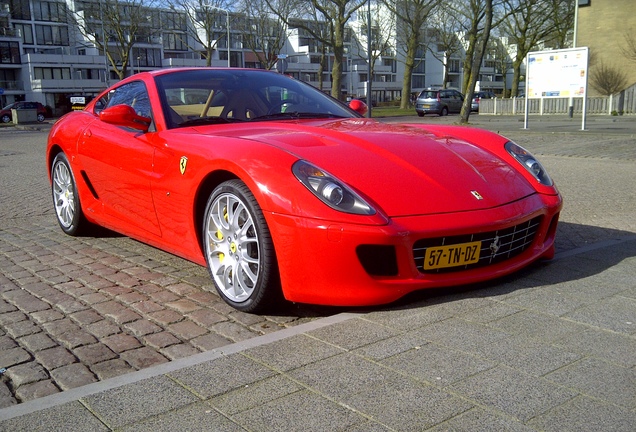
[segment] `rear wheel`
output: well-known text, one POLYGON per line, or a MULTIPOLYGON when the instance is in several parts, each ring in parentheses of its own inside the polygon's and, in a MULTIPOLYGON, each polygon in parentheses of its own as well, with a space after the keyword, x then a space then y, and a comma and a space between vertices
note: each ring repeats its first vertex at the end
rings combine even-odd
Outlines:
POLYGON ((209 197, 204 216, 203 237, 206 261, 217 290, 224 301, 236 309, 246 312, 261 312, 271 307, 280 297, 280 286, 273 242, 263 214, 255 198, 247 186, 239 180, 232 180, 223 183, 216 188, 209 197))
POLYGON ((81 207, 75 180, 67 158, 64 153, 59 153, 55 158, 53 162, 51 171, 52 183, 52 196, 57 219, 60 226, 65 233, 74 236, 78 235, 85 230, 89 223, 85 219, 81 207))
POLYGON ((417 113, 419 117, 424 117, 425 113, 424 115, 424 112, 419 112, 417 113))
POLYGON ((3 123, 9 123, 11 121, 11 117, 9 115, 5 114, 0 119, 3 123))
POLYGON ((37 120, 38 122, 42 122, 46 119, 45 118, 44 114, 40 113, 38 113, 37 116, 37 120))
POLYGON ((448 115, 448 108, 446 107, 444 107, 441 109, 440 116, 444 116, 448 115))

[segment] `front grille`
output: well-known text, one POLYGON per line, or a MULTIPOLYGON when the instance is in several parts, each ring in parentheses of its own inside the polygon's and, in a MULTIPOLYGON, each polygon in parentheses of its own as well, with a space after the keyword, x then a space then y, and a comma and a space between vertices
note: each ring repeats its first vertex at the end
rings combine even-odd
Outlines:
POLYGON ((486 266, 504 261, 514 257, 525 251, 533 242, 543 217, 539 216, 521 224, 505 229, 490 232, 467 235, 444 237, 429 239, 423 239, 416 241, 413 247, 413 254, 416 267, 421 273, 434 273, 453 272, 486 266), (466 265, 429 270, 424 270, 424 260, 427 248, 467 243, 481 241, 480 257, 478 262, 466 265))

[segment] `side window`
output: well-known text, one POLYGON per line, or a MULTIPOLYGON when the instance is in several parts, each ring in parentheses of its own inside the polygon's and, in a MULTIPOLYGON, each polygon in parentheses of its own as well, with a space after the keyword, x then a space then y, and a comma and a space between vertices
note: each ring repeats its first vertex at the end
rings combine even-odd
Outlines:
POLYGON ((110 92, 108 101, 106 107, 123 104, 133 107, 138 115, 152 118, 152 112, 147 91, 142 81, 135 81, 121 86, 110 92))

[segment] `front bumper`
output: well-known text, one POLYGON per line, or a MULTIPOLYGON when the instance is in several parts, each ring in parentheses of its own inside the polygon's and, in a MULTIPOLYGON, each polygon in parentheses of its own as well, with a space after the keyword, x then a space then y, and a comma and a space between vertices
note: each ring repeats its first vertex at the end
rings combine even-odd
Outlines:
POLYGON ((275 245, 284 297, 292 302, 344 306, 376 305, 392 302, 411 292, 421 289, 461 285, 493 279, 516 271, 541 258, 551 258, 554 254, 554 242, 559 213, 562 207, 561 196, 534 194, 519 201, 492 209, 470 212, 394 218, 387 225, 375 226, 345 224, 271 213, 266 216, 275 245), (426 273, 417 267, 412 248, 418 240, 448 236, 458 236, 502 230, 527 222, 533 219, 541 220, 531 243, 520 255, 490 265, 449 272, 426 273), (396 260, 383 270, 373 271, 359 254, 360 246, 372 246, 383 252, 383 257, 396 260))

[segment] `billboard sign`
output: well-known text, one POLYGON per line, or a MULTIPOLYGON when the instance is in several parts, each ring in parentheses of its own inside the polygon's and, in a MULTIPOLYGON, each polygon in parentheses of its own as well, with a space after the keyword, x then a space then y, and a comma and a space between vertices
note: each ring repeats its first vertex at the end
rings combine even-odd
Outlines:
POLYGON ((527 69, 526 98, 572 97, 585 97, 587 90, 588 58, 588 47, 537 52, 530 52, 527 56, 527 69))

